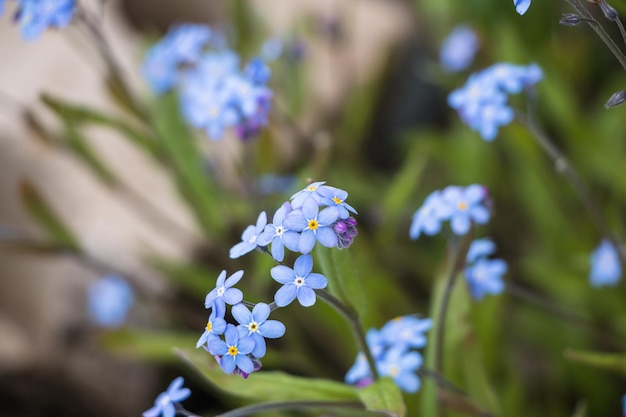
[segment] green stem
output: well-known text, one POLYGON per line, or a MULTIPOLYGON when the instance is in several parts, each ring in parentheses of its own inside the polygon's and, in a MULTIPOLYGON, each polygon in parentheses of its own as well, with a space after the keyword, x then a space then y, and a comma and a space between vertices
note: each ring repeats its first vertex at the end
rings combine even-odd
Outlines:
POLYGON ((626 57, 603 27, 583 5, 580 0, 566 0, 567 3, 574 8, 583 19, 587 22, 617 59, 626 71, 626 57))
POLYGON ((344 304, 329 292, 325 290, 317 290, 316 293, 319 297, 345 317, 350 325, 360 347, 360 349, 365 355, 368 362, 373 379, 377 380, 379 377, 376 367, 375 361, 366 340, 365 334, 361 326, 357 312, 350 307, 344 304))

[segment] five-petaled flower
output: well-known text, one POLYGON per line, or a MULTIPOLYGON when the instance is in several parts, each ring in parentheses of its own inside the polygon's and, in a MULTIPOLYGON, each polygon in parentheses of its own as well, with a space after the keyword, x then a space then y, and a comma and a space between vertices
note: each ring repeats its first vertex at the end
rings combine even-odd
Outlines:
POLYGON ((218 315, 223 316, 223 312, 226 304, 233 305, 237 304, 243 300, 243 293, 238 288, 231 288, 242 278, 244 271, 242 270, 235 272, 226 280, 226 271, 222 270, 216 282, 216 287, 208 293, 205 299, 205 308, 213 308, 218 310, 218 315))
POLYGON ((173 380, 165 392, 162 392, 157 398, 153 407, 142 413, 143 417, 155 417, 159 416, 166 417, 174 417, 176 414, 176 409, 174 404, 182 401, 189 397, 191 391, 187 388, 183 388, 184 379, 182 377, 178 377, 173 380))
POLYGON ((270 307, 264 303, 257 303, 250 312, 244 304, 238 304, 234 306, 231 311, 233 316, 239 324, 238 328, 245 334, 254 340, 255 346, 251 353, 255 358, 262 358, 266 352, 266 347, 265 338, 278 338, 283 336, 286 330, 284 325, 280 322, 276 320, 268 320, 270 312, 270 307))
POLYGON ((255 366, 252 360, 248 355, 252 352, 255 346, 255 341, 250 337, 240 335, 237 327, 228 323, 225 332, 225 341, 218 338, 211 339, 208 345, 210 353, 220 357, 219 363, 224 372, 228 374, 232 373, 238 370, 247 374, 254 372, 255 366))
POLYGON ((293 269, 283 265, 279 265, 272 268, 270 272, 272 278, 283 285, 276 293, 274 298, 276 303, 279 307, 283 307, 291 303, 296 297, 302 306, 307 307, 311 306, 316 302, 315 289, 324 289, 327 285, 327 278, 318 273, 311 273, 313 265, 312 257, 308 254, 297 257, 293 269))
POLYGON ((223 317, 219 317, 217 309, 213 309, 206 324, 204 333, 200 337, 197 342, 196 348, 203 346, 208 346, 208 342, 213 338, 216 338, 225 331, 226 326, 226 322, 223 317))
POLYGON ((335 206, 323 208, 320 213, 318 203, 314 198, 310 197, 305 200, 300 210, 294 210, 287 215, 284 224, 288 229, 301 232, 298 245, 298 249, 301 253, 306 254, 310 252, 315 245, 316 241, 329 248, 336 247, 338 243, 337 234, 333 231, 332 224, 338 219, 339 211, 335 206))

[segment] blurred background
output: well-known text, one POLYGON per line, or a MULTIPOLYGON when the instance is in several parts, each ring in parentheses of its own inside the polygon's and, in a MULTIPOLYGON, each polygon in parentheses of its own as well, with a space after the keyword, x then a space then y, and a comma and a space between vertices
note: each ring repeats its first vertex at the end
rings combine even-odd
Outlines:
MULTIPOLYGON (((462 339, 447 344, 446 376, 471 393, 477 376, 464 363, 479 364, 489 390, 476 400, 499 416, 618 416, 625 387, 626 308, 623 281, 614 287, 592 288, 588 281, 590 253, 602 239, 573 189, 520 124, 507 126, 491 144, 464 125, 446 103, 448 92, 463 85, 472 72, 502 61, 523 65, 535 62, 543 68, 545 78, 537 86, 538 118, 591 188, 613 233, 624 238, 626 185, 623 177, 626 137, 624 108, 604 110, 604 102, 625 84, 623 68, 587 26, 559 27, 560 14, 571 11, 565 2, 535 1, 526 15, 519 17, 510 1, 291 0, 82 1, 97 16, 121 75, 168 140, 150 143, 151 125, 138 123, 107 75, 107 66, 84 32, 73 26, 44 34, 37 42, 24 42, 12 21, 13 1, 0 19, 0 192, 0 416, 138 416, 175 377, 182 374, 193 393, 185 408, 208 417, 246 403, 205 383, 174 355, 173 347, 193 348, 207 321, 203 301, 222 269, 247 271, 240 285, 250 302, 270 301, 276 288, 268 273, 272 260, 255 253, 234 261, 227 254, 262 209, 270 214, 311 178, 349 191, 349 203, 359 211, 359 237, 341 256, 350 256, 358 267, 367 308, 362 318, 366 328, 379 327, 395 316, 414 313, 429 316, 433 283, 446 261, 446 236, 408 238, 411 216, 429 193, 448 184, 488 186, 494 209, 491 222, 476 234, 492 237, 508 266, 506 293, 477 302, 452 317, 448 327, 469 327, 474 341, 470 350, 462 339), (269 126, 257 138, 244 142, 231 135, 217 142, 182 124, 171 100, 154 98, 139 72, 146 49, 175 23, 202 22, 224 31, 230 45, 247 61, 271 38, 284 40, 283 55, 272 67, 273 100, 269 126), (470 67, 458 73, 444 70, 438 54, 445 37, 460 23, 470 27, 478 34, 478 53, 470 67), (621 354, 613 363, 580 359, 579 350, 621 354)), ((347 325, 328 307, 319 302, 311 309, 291 307, 274 315, 288 326, 286 336, 270 343, 263 369, 279 369, 293 374, 342 381, 357 352, 347 325)), ((417 415, 422 398, 418 395, 405 396, 411 415, 417 415)), ((617 29, 607 25, 607 30, 619 41, 617 29)), ((618 12, 626 13, 626 5, 615 3, 618 12)), ((512 98, 523 109, 522 97, 512 98)))

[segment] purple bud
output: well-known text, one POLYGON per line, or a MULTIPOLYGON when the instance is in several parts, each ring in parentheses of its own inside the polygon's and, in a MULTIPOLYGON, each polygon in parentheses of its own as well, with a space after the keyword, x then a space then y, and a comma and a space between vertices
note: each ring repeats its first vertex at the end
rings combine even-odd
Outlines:
POLYGON ((371 383, 372 385, 373 380, 371 377, 367 377, 358 381, 355 385, 358 388, 363 388, 369 386, 371 383))
POLYGON ((342 234, 344 233, 348 230, 348 226, 345 222, 341 221, 337 221, 333 226, 334 231, 338 234, 342 234))

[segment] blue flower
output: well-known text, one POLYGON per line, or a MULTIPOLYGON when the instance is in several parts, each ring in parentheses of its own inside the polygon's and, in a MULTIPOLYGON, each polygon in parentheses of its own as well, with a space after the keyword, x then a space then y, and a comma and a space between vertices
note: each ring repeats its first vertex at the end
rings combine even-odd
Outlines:
MULTIPOLYGON (((368 385, 371 381, 372 376, 369 364, 364 353, 359 352, 353 365, 346 374, 345 379, 346 383, 355 384, 362 386, 368 385)), ((375 362, 381 359, 386 351, 387 346, 386 341, 379 330, 372 328, 366 332, 366 342, 375 362)))
POLYGON ((273 61, 279 58, 283 52, 284 47, 284 43, 281 39, 277 38, 272 38, 263 43, 261 50, 261 54, 263 58, 269 61, 273 61))
POLYGON ((255 371, 255 366, 249 355, 255 347, 255 341, 250 337, 241 337, 236 327, 232 324, 228 324, 225 331, 225 341, 218 338, 209 340, 209 350, 211 354, 219 356, 219 363, 223 371, 228 374, 239 371, 249 374, 255 371))
POLYGON ((446 207, 450 211, 449 215, 453 232, 458 235, 464 235, 469 231, 472 221, 478 224, 484 224, 488 222, 490 216, 489 211, 484 204, 487 193, 485 187, 475 184, 466 187, 450 186, 442 191, 441 198, 446 207))
POLYGON ((174 404, 182 401, 189 397, 191 391, 187 388, 182 388, 184 381, 183 377, 178 377, 174 379, 165 392, 161 393, 157 398, 153 407, 142 413, 143 417, 155 417, 159 416, 166 417, 174 417, 176 414, 176 410, 174 404))
POLYGON ((91 285, 88 292, 88 310, 91 317, 96 323, 103 326, 114 327, 122 325, 126 319, 128 312, 134 301, 134 294, 132 289, 128 282, 122 278, 114 275, 110 275, 101 278, 91 285))
POLYGON ((441 225, 442 221, 446 220, 448 215, 447 210, 441 197, 441 191, 437 190, 432 193, 426 198, 424 203, 413 215, 409 233, 410 238, 414 240, 418 238, 422 232, 430 236, 437 234, 441 229, 441 225))
POLYGON ((304 254, 309 253, 315 245, 316 241, 325 246, 330 248, 338 246, 338 238, 331 225, 337 220, 340 211, 335 207, 330 207, 324 208, 320 213, 318 203, 314 198, 310 197, 305 200, 300 210, 294 210, 287 215, 284 224, 288 229, 301 233, 298 245, 298 250, 304 254))
POLYGON ((271 71, 263 59, 257 57, 250 60, 244 69, 244 73, 247 79, 248 79, 255 85, 263 85, 267 84, 271 76, 271 71))
POLYGON ((183 63, 193 63, 199 60, 202 54, 203 48, 208 44, 211 39, 212 35, 211 29, 205 25, 186 23, 174 27, 170 29, 165 37, 160 43, 167 46, 170 51, 172 61, 177 65, 183 63))
POLYGON ((283 285, 276 293, 274 299, 276 303, 279 307, 283 307, 291 303, 296 297, 302 306, 307 307, 311 306, 316 302, 315 289, 324 289, 327 285, 327 280, 322 274, 316 273, 311 273, 313 264, 312 257, 308 254, 297 257, 293 269, 283 265, 273 267, 270 272, 273 279, 283 285))
POLYGON ((521 15, 525 14, 531 4, 531 0, 513 0, 517 12, 521 15))
POLYGON ((20 0, 17 13, 16 18, 21 28, 22 37, 26 40, 36 40, 48 27, 60 28, 69 24, 73 16, 75 8, 75 4, 74 0, 20 0))
POLYGON ((626 393, 622 398, 622 412, 624 417, 626 417, 626 393))
POLYGON ((246 228, 242 234, 242 241, 231 248, 229 254, 232 259, 238 258, 250 252, 260 246, 266 246, 270 242, 265 237, 264 232, 267 222, 267 217, 264 211, 259 214, 256 225, 251 225, 246 228))
POLYGON ((423 361, 422 357, 417 351, 406 351, 399 349, 389 349, 382 359, 377 362, 377 370, 381 376, 390 376, 400 389, 408 393, 414 393, 418 391, 420 387, 420 381, 416 372, 421 366, 423 361))
POLYGON ((4 12, 4 0, 0 0, 0 17, 4 12))
POLYGON ((501 277, 507 272, 507 266, 506 262, 500 259, 494 259, 492 260, 483 258, 478 260, 473 264, 465 269, 465 275, 469 290, 472 296, 475 300, 481 300, 486 294, 497 295, 501 293, 504 289, 504 284, 501 277))
POLYGON ((440 62, 443 68, 450 72, 457 72, 466 69, 472 62, 479 46, 478 38, 474 30, 464 24, 456 27, 443 43, 440 52, 440 62))
POLYGON ((304 201, 311 197, 319 204, 322 202, 323 197, 320 193, 320 188, 326 183, 322 181, 323 182, 316 182, 312 183, 300 191, 292 195, 290 199, 292 208, 295 209, 302 207, 304 201))
POLYGON ((276 212, 273 217, 272 223, 266 226, 264 232, 264 240, 270 242, 271 242, 271 253, 273 258, 278 262, 282 262, 284 258, 284 248, 285 246, 290 250, 295 252, 298 251, 298 245, 300 236, 297 232, 290 230, 284 226, 284 221, 291 209, 289 202, 285 202, 276 212))
POLYGON ((592 286, 594 287, 607 286, 614 286, 621 278, 621 266, 618 254, 614 247, 608 239, 604 239, 601 243, 591 255, 591 269, 589 278, 592 286))
POLYGON ((480 258, 488 257, 494 253, 496 249, 495 244, 491 240, 487 238, 477 239, 472 242, 466 256, 466 260, 469 265, 474 262, 480 258))
POLYGON ((231 311, 233 316, 239 324, 238 328, 243 330, 243 334, 252 338, 255 342, 255 346, 251 353, 254 357, 259 358, 263 357, 266 352, 266 347, 265 338, 278 338, 283 336, 286 330, 284 324, 276 320, 267 320, 270 313, 270 309, 268 305, 264 303, 257 303, 253 308, 251 313, 244 304, 238 304, 234 306, 231 311))
POLYGON ((538 82, 543 76, 541 69, 538 65, 519 66, 507 63, 499 63, 472 75, 463 87, 453 91, 448 97, 448 104, 458 112, 462 120, 474 130, 478 131, 485 141, 490 141, 496 138, 499 127, 510 124, 514 117, 514 112, 507 104, 507 95, 519 93, 525 88, 538 82))
POLYGON ((319 193, 322 197, 321 204, 331 207, 337 207, 339 214, 339 219, 345 219, 349 217, 349 212, 356 214, 358 214, 356 210, 345 201, 349 194, 345 191, 334 187, 328 186, 323 186, 319 188, 319 193))
POLYGON ((384 341, 387 345, 399 350, 408 350, 414 348, 420 348, 425 346, 427 341, 425 334, 432 326, 432 320, 428 318, 424 319, 420 319, 414 316, 401 316, 387 322, 380 330, 381 336, 384 341))
POLYGON ((240 303, 243 299, 243 293, 238 289, 231 287, 237 284, 244 274, 243 269, 234 273, 226 280, 226 271, 222 270, 216 282, 216 287, 208 293, 205 299, 205 308, 213 308, 218 310, 218 315, 222 315, 226 304, 233 305, 240 303))
POLYGON ((197 343, 196 348, 199 348, 200 346, 207 345, 210 339, 216 337, 224 332, 226 327, 226 323, 223 317, 219 317, 221 312, 218 312, 217 309, 213 309, 209 318, 204 332, 198 340, 197 343))

